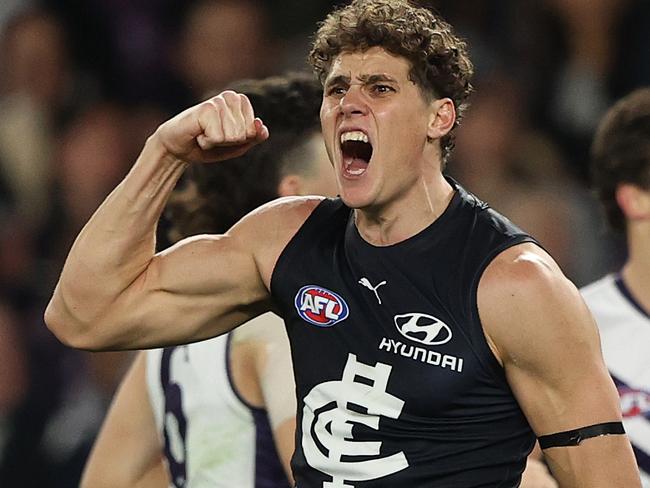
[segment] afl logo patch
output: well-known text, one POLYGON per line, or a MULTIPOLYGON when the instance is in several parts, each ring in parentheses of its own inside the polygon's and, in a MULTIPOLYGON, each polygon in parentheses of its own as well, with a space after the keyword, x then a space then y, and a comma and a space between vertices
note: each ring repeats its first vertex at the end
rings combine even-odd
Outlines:
POLYGON ((428 345, 441 345, 450 341, 452 337, 452 333, 450 327, 440 320, 433 316, 421 313, 408 313, 394 316, 394 322, 399 332, 408 339, 428 345))
POLYGON ((349 308, 345 301, 337 294, 320 286, 312 285, 308 285, 301 288, 296 295, 294 303, 298 313, 303 319, 312 324, 321 327, 330 327, 346 319, 349 313, 349 308))

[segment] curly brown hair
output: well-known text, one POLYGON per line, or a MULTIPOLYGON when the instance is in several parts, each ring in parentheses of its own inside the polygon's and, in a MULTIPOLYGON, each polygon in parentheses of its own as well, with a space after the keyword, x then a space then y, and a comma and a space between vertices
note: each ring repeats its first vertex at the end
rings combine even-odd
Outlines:
POLYGON ((622 183, 631 183, 650 190, 650 86, 636 90, 624 97, 611 107, 602 120, 596 132, 591 150, 591 176, 594 189, 604 209, 610 226, 617 231, 624 231, 626 227, 626 220, 616 200, 616 189, 622 183))
POLYGON ((354 0, 351 4, 333 11, 319 26, 309 57, 309 61, 320 80, 324 82, 336 57, 342 52, 364 51, 372 47, 378 46, 393 54, 406 58, 411 64, 409 79, 419 86, 427 100, 444 97, 450 98, 456 107, 457 118, 453 128, 441 141, 443 164, 447 160, 454 146, 454 130, 458 125, 467 107, 467 100, 472 90, 470 81, 473 74, 473 65, 468 56, 466 43, 456 35, 451 25, 429 9, 416 6, 405 0, 354 0))

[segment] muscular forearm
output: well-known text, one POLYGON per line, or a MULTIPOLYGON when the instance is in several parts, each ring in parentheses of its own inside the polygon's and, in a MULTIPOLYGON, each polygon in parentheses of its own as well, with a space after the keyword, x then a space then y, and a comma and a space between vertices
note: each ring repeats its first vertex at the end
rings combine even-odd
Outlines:
POLYGON ((63 269, 58 283, 46 312, 46 321, 50 329, 63 341, 75 346, 93 348, 93 344, 86 336, 91 327, 100 327, 102 322, 109 319, 113 305, 123 291, 145 271, 155 253, 155 231, 157 223, 168 197, 187 164, 169 155, 154 134, 147 142, 135 165, 124 180, 105 200, 82 230, 72 247, 63 269))

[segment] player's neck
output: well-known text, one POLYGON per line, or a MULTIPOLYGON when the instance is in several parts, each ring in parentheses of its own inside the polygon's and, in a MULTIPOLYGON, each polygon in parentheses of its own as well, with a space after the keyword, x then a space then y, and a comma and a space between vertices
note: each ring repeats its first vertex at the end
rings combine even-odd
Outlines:
POLYGON ((650 311, 650 222, 645 229, 640 228, 628 229, 628 242, 629 256, 622 272, 623 278, 631 293, 646 311, 650 311))
POLYGON ((360 235, 368 242, 377 246, 386 246, 398 243, 407 239, 422 231, 437 219, 446 209, 455 191, 441 174, 431 182, 414 186, 413 191, 403 195, 391 202, 378 208, 355 210, 355 222, 360 235))

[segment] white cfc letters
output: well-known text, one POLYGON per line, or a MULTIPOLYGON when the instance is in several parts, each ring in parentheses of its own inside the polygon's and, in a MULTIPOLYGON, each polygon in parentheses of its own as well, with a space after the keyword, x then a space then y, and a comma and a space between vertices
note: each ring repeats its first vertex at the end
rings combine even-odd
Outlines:
POLYGON ((323 488, 354 488, 353 484, 346 484, 346 481, 365 481, 384 477, 402 470, 408 467, 408 462, 403 452, 399 452, 380 458, 381 441, 363 441, 355 440, 352 430, 355 423, 378 430, 380 417, 398 418, 405 402, 385 391, 392 368, 389 364, 377 363, 373 366, 358 362, 355 354, 349 354, 341 380, 322 383, 314 387, 304 399, 302 427, 302 446, 307 463, 312 467, 332 477, 332 481, 323 482, 323 488), (349 457, 364 456, 364 461, 342 460, 343 456, 349 457), (352 409, 348 408, 353 404, 358 408, 352 409), (366 459, 374 455, 375 459, 366 459))

